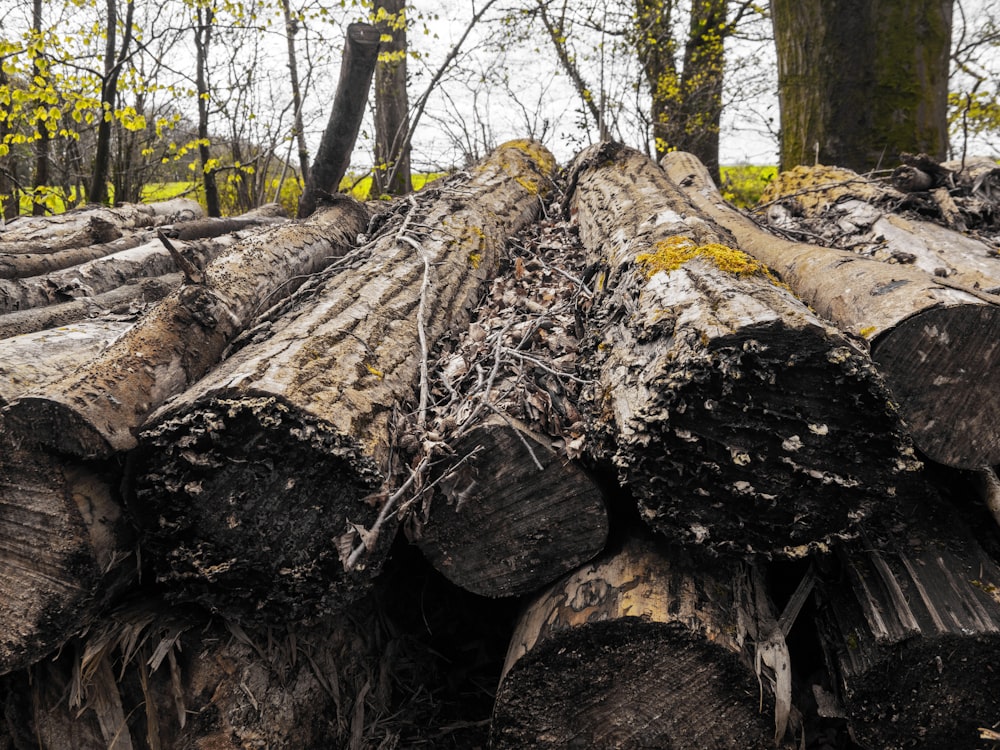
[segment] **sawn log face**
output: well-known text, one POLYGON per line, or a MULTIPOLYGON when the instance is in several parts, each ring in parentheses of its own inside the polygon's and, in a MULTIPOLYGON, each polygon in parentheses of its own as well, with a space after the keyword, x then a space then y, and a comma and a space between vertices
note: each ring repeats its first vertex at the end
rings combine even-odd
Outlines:
POLYGON ((698 214, 673 187, 660 168, 639 153, 607 145, 584 151, 575 162, 576 186, 572 196, 582 240, 605 271, 603 294, 589 324, 594 332, 593 370, 596 386, 589 391, 595 453, 612 458, 639 499, 646 522, 672 537, 737 552, 800 555, 809 547, 851 532, 852 524, 879 508, 890 509, 901 474, 916 466, 885 387, 865 351, 815 315, 750 258, 731 249, 732 238, 698 214), (692 258, 669 265, 676 249, 693 252, 692 258))

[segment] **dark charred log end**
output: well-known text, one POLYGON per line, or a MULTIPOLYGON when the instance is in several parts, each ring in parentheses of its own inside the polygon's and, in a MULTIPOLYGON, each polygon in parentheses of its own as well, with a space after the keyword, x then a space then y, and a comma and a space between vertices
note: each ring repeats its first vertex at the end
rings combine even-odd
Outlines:
POLYGON ((1000 390, 993 375, 1000 370, 1000 307, 987 304, 932 308, 912 317, 878 337, 874 343, 872 357, 883 374, 917 447, 933 460, 958 468, 970 469, 1000 464, 1000 390))
POLYGON ((416 543, 429 562, 450 581, 471 592, 488 597, 517 596, 535 591, 598 554, 604 548, 608 535, 608 513, 600 490, 584 471, 524 431, 500 421, 479 427, 453 446, 457 461, 479 448, 473 457, 456 466, 442 481, 416 543))
POLYGON ((585 748, 614 747, 627 749, 689 747, 743 750, 774 747, 767 739, 773 735, 773 718, 760 710, 760 689, 756 677, 733 653, 695 636, 678 624, 647 622, 637 617, 607 622, 594 622, 551 635, 515 663, 501 683, 492 724, 491 748, 585 748))
POLYGON ((977 728, 993 726, 1000 711, 1000 635, 995 633, 976 637, 950 635, 933 638, 919 637, 904 641, 884 650, 876 663, 851 681, 851 687, 842 695, 856 739, 867 747, 892 749, 914 747, 974 750, 984 747, 977 728))
POLYGON ((804 329, 794 333, 777 324, 716 341, 704 356, 690 360, 683 381, 660 389, 645 411, 651 416, 666 410, 667 420, 650 420, 656 430, 637 433, 623 449, 620 443, 616 459, 638 498, 646 523, 670 538, 705 545, 714 551, 796 558, 856 533, 856 523, 875 513, 898 513, 897 488, 918 465, 884 385, 867 358, 845 342, 839 347, 822 328, 804 329))
POLYGON ((381 474, 355 441, 274 398, 242 398, 228 400, 213 398, 181 416, 168 416, 143 432, 133 511, 158 578, 173 601, 193 601, 239 622, 276 623, 309 621, 340 609, 364 593, 381 566, 392 538, 393 526, 385 527, 359 567, 347 573, 340 557, 358 542, 350 524, 370 529, 379 511, 380 502, 371 499, 381 485, 381 474))
POLYGON ((108 433, 82 417, 80 413, 63 403, 45 397, 23 396, 10 403, 3 412, 5 428, 11 435, 27 444, 37 445, 60 454, 87 459, 101 459, 110 457, 118 450, 126 450, 134 445, 134 439, 130 433, 123 433, 114 425, 108 425, 108 433))

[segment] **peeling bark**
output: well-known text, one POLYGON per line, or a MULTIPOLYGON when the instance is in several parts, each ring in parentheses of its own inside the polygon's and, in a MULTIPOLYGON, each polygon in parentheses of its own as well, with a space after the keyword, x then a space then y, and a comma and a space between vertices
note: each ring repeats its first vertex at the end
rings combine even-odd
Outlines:
POLYGON ((856 738, 867 747, 973 750, 983 746, 977 728, 992 725, 1000 709, 1000 568, 955 519, 953 510, 928 497, 921 513, 912 514, 906 524, 875 532, 840 552, 841 574, 829 573, 819 586, 818 622, 825 652, 856 738))

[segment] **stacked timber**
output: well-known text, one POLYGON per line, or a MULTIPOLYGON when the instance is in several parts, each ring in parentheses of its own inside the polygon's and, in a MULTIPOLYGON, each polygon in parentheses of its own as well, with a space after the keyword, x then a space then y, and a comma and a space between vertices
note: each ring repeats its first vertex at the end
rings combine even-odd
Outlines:
MULTIPOLYGON (((810 179, 808 168, 798 167, 794 177, 774 187, 767 198, 778 201, 783 191, 794 195, 795 211, 782 214, 781 226, 787 231, 796 219, 791 213, 822 218, 854 250, 848 251, 779 239, 724 204, 704 167, 689 155, 679 153, 666 156, 663 166, 699 209, 731 230, 745 249, 769 265, 817 312, 870 342, 874 360, 887 382, 916 445, 930 458, 946 464, 970 469, 1000 464, 1000 392, 985 375, 1000 367, 1000 349, 992 344, 1000 333, 1000 298, 990 291, 1000 287, 1000 261, 991 245, 932 223, 910 220, 879 207, 886 191, 848 170, 819 169, 810 179)), ((812 225, 808 236, 822 236, 825 232, 812 225)))
MULTIPOLYGON (((952 253, 946 275, 905 260, 918 234, 861 253, 791 244, 764 230, 749 231, 687 155, 669 156, 662 168, 631 149, 604 143, 582 152, 559 183, 553 158, 538 143, 507 143, 477 165, 377 211, 337 198, 306 220, 267 228, 269 216, 166 222, 91 236, 88 254, 23 242, 0 260, 13 289, 51 275, 37 306, 0 315, 0 748, 498 747, 978 748, 995 731, 1000 538, 982 523, 973 539, 954 515, 1000 516, 1000 483, 981 434, 970 441, 958 419, 914 432, 956 468, 917 464, 896 409, 887 344, 928 313, 991 315, 989 262, 964 275, 952 253), (151 241, 163 265, 132 285, 119 276, 100 288, 82 275, 97 258, 151 241)), ((952 344, 979 380, 988 381, 989 347, 979 339, 952 344)), ((940 378, 935 352, 911 338, 911 378, 940 378)), ((988 392, 964 391, 962 409, 993 408, 988 392)), ((885 190, 873 186, 864 204, 881 206, 885 190)))
POLYGON ((673 539, 704 544, 716 550, 796 556, 848 534, 857 520, 907 502, 898 485, 916 465, 884 385, 863 348, 808 309, 759 262, 735 248, 734 240, 723 228, 698 215, 657 165, 636 151, 604 143, 581 152, 571 168, 569 207, 579 224, 581 240, 599 269, 599 295, 589 319, 593 344, 589 362, 594 383, 584 397, 594 454, 611 460, 637 497, 645 522, 673 539))
POLYGON ((397 522, 395 473, 402 470, 390 436, 406 428, 396 415, 410 410, 417 430, 426 424, 428 349, 448 331, 466 325, 486 281, 495 275, 506 238, 537 218, 552 184, 556 161, 539 143, 518 140, 504 145, 470 171, 413 196, 375 238, 292 301, 289 309, 257 331, 258 341, 240 348, 207 376, 153 414, 143 431, 135 500, 160 581, 180 600, 193 600, 238 621, 297 621, 327 614, 357 598, 380 568, 397 522))

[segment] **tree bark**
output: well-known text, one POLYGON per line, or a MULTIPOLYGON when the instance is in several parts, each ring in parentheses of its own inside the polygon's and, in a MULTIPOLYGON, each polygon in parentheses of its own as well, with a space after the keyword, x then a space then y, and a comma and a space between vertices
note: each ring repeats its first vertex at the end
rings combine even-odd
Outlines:
POLYGON ((555 164, 550 154, 533 142, 512 142, 503 146, 470 173, 415 195, 402 222, 366 246, 359 259, 307 290, 299 304, 270 325, 270 337, 239 350, 204 379, 152 416, 143 432, 136 490, 138 517, 161 581, 176 599, 195 600, 232 618, 289 621, 312 618, 343 607, 367 588, 385 556, 396 511, 390 504, 392 458, 390 436, 396 404, 409 413, 429 347, 445 332, 465 326, 485 281, 495 273, 506 237, 538 216, 541 195, 550 190, 555 164))
POLYGON ((943 160, 947 146, 947 101, 952 12, 952 0, 894 0, 875 4, 849 0, 773 0, 771 10, 777 49, 781 129, 781 169, 789 169, 800 164, 834 164, 860 171, 874 169, 904 152, 925 153, 943 160))
POLYGON ((142 307, 160 300, 182 283, 183 276, 180 272, 157 277, 134 279, 108 292, 91 297, 83 297, 67 302, 0 315, 0 340, 75 323, 89 317, 93 317, 110 312, 133 312, 136 307, 142 307))
POLYGON ((517 596, 534 592, 598 554, 604 548, 608 533, 608 515, 600 489, 582 469, 551 448, 552 441, 508 417, 494 416, 448 445, 457 459, 443 473, 439 499, 434 502, 415 542, 429 562, 450 581, 475 594, 492 597, 517 596))
POLYGON ((409 129, 409 104, 407 92, 407 29, 406 0, 380 0, 376 5, 376 14, 379 19, 377 26, 381 35, 390 37, 391 41, 382 41, 375 73, 375 126, 376 133, 374 182, 377 194, 403 195, 411 191, 410 147, 404 140, 409 129))
POLYGON ((195 201, 186 199, 174 199, 169 201, 147 204, 127 204, 115 207, 86 207, 47 217, 21 218, 0 230, 0 254, 11 255, 34 253, 52 253, 72 248, 84 247, 99 242, 107 242, 120 236, 126 230, 157 226, 203 217, 203 211, 195 201))
POLYGON ((818 623, 824 650, 855 736, 864 746, 896 750, 904 747, 972 749, 983 747, 977 728, 992 725, 1000 709, 1000 568, 955 518, 955 510, 928 496, 919 513, 912 514, 905 525, 875 532, 840 551, 841 572, 830 571, 819 583, 818 623))
POLYGON ((677 193, 661 169, 640 153, 612 144, 602 144, 583 151, 571 167, 570 209, 575 212, 584 246, 601 269, 597 282, 601 292, 587 325, 592 334, 591 386, 582 404, 592 417, 590 451, 599 459, 612 459, 638 498, 646 522, 672 538, 737 552, 796 556, 852 531, 855 520, 889 507, 900 483, 916 465, 887 392, 865 351, 811 312, 756 261, 734 249, 731 237, 699 214, 677 193))
POLYGON ((23 396, 7 407, 8 427, 63 452, 84 457, 104 456, 136 446, 133 432, 147 416, 173 393, 183 390, 217 362, 227 344, 262 311, 302 283, 303 277, 324 267, 348 251, 358 234, 366 228, 368 216, 363 207, 346 197, 305 223, 272 227, 240 243, 204 268, 204 283, 189 283, 160 302, 131 331, 87 366, 33 394, 23 396))
MULTIPOLYGON (((177 270, 177 261, 159 240, 153 240, 142 245, 101 257, 79 265, 34 277, 15 279, 0 279, 0 314, 44 306, 80 297, 93 297, 117 288, 136 278, 161 276, 177 270)), ((177 250, 202 267, 236 243, 236 237, 228 236, 200 242, 176 242, 177 250)))
POLYGON ((328 123, 322 138, 299 205, 299 218, 306 217, 315 211, 319 196, 324 193, 336 193, 349 164, 364 113, 378 55, 380 34, 376 28, 368 24, 355 23, 348 26, 339 80, 328 123))
MULTIPOLYGON (((632 539, 615 553, 581 569, 541 594, 528 605, 514 631, 496 701, 491 732, 491 748, 651 747, 702 750, 706 748, 773 748, 785 731, 784 717, 775 725, 767 714, 775 709, 775 685, 753 667, 755 646, 771 666, 788 675, 790 659, 773 614, 750 575, 718 561, 709 563, 632 539)), ((791 683, 778 686, 779 704, 786 707, 791 683)))
POLYGON ((0 674, 30 665, 88 626, 102 606, 121 589, 135 569, 123 563, 130 556, 133 540, 128 525, 124 520, 116 490, 118 472, 113 466, 93 465, 57 459, 12 438, 0 424, 0 612, 0 674))
MULTIPOLYGON (((845 330, 871 340, 874 361, 885 378, 911 435, 919 448, 936 461, 964 469, 1000 464, 1000 395, 983 373, 995 372, 1000 365, 1000 351, 991 345, 1000 333, 1000 308, 968 290, 958 290, 908 264, 887 264, 846 251, 786 241, 767 232, 724 203, 701 164, 689 155, 677 153, 666 156, 662 162, 670 177, 694 203, 697 208, 734 233, 741 247, 773 268, 807 304, 845 330)), ((952 261, 947 257, 931 260, 931 264, 952 261)))
POLYGON ((134 324, 134 320, 112 320, 89 321, 0 340, 0 408, 19 396, 85 364, 117 339, 134 324))

